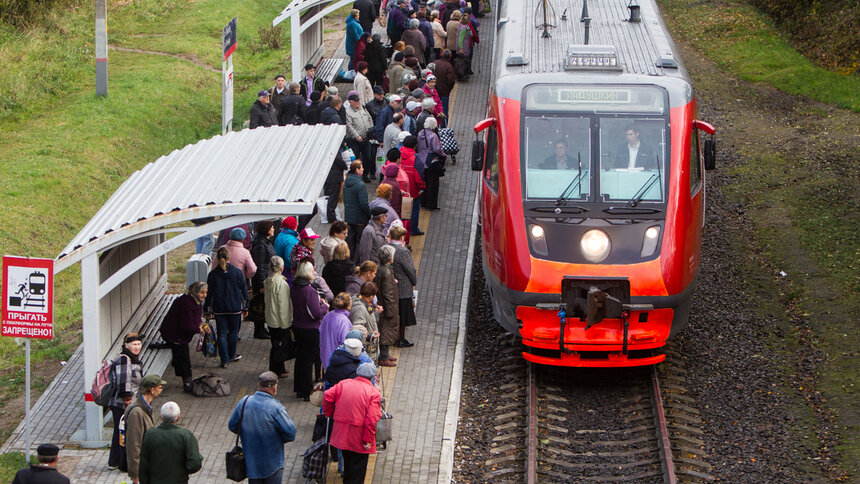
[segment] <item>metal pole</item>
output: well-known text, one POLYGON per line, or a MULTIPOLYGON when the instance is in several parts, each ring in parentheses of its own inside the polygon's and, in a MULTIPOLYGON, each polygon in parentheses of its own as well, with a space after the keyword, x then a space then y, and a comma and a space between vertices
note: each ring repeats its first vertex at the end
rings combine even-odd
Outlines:
POLYGON ((30 338, 26 338, 25 341, 25 420, 25 456, 27 465, 29 465, 30 459, 31 438, 30 429, 30 349, 30 338))
POLYGON ((106 24, 107 4, 107 0, 95 0, 95 45, 96 77, 96 94, 102 96, 107 96, 108 92, 107 73, 107 33, 106 24))

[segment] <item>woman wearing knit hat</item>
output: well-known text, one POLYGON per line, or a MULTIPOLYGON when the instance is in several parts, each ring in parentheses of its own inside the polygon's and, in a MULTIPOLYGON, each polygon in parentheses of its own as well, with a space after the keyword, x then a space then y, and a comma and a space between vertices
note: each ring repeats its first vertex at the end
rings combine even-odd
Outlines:
POLYGON ((297 217, 291 216, 283 219, 281 223, 281 230, 275 239, 274 246, 276 254, 284 260, 286 265, 284 274, 288 281, 292 281, 291 265, 289 261, 293 246, 299 242, 299 235, 297 231, 297 217))

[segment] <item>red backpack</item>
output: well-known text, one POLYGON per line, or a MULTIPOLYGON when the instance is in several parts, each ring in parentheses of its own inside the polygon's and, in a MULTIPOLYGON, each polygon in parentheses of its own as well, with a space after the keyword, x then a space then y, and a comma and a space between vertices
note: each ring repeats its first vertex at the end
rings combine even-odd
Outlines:
POLYGON ((114 361, 103 360, 102 365, 96 374, 92 384, 91 393, 93 400, 97 405, 105 407, 109 406, 111 400, 116 392, 116 387, 113 378, 114 361))

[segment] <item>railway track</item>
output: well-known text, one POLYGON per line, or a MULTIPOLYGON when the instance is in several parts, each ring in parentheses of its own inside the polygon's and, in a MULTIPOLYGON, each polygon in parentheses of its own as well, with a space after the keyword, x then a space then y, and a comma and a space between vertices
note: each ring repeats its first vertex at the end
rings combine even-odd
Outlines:
POLYGON ((526 482, 530 483, 609 482, 675 483, 711 481, 710 465, 706 463, 698 413, 685 389, 686 372, 677 358, 656 367, 615 370, 578 370, 527 365, 519 355, 520 345, 512 342, 499 356, 499 364, 506 372, 505 380, 498 386, 493 403, 486 406, 494 412, 492 438, 488 444, 490 458, 484 462, 482 482, 526 482))

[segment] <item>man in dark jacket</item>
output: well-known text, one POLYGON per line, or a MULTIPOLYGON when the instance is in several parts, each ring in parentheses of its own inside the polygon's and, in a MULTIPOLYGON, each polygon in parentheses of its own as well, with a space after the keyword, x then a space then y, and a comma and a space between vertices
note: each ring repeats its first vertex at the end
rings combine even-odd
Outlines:
POLYGON ((37 449, 38 464, 31 464, 29 467, 18 470, 11 484, 70 484, 69 478, 59 472, 56 468, 58 460, 59 447, 53 444, 40 444, 37 449))
POLYGON ((337 220, 336 213, 336 209, 338 202, 341 184, 344 182, 344 172, 349 168, 344 160, 341 153, 337 153, 334 158, 330 171, 324 183, 323 190, 325 196, 328 196, 328 200, 326 212, 328 223, 333 223, 337 220))
POLYGON ((290 83, 289 88, 290 94, 282 100, 278 110, 278 122, 280 126, 302 124, 303 118, 306 107, 304 98, 300 94, 300 85, 296 83, 290 83))
POLYGON ((365 104, 365 108, 370 115, 375 124, 375 122, 378 115, 381 110, 389 104, 385 99, 384 95, 384 91, 381 86, 375 86, 373 89, 373 98, 365 104))
POLYGON ((315 66, 309 63, 304 67, 306 74, 304 78, 299 82, 300 86, 300 90, 299 93, 304 100, 305 98, 305 105, 309 106, 311 102, 310 97, 310 92, 317 91, 321 92, 327 88, 327 84, 323 79, 315 77, 315 66))
POLYGON ((258 127, 268 127, 278 125, 277 116, 277 112, 275 108, 270 102, 270 96, 269 92, 265 90, 258 91, 258 100, 255 101, 250 111, 250 129, 254 129, 258 127))
POLYGON ((305 124, 314 125, 321 123, 321 113, 320 102, 321 94, 318 90, 311 93, 311 104, 306 108, 304 118, 305 124))
POLYGON ((376 140, 380 143, 384 143, 384 135, 385 129, 392 121, 394 113, 400 111, 402 103, 401 98, 399 95, 394 94, 388 97, 388 101, 389 105, 380 110, 375 121, 375 128, 374 128, 376 140))
POLYGON ((285 98, 289 95, 289 91, 286 85, 285 75, 278 74, 275 78, 275 85, 269 90, 270 96, 270 102, 277 110, 284 98, 285 98))
POLYGON ((269 265, 272 257, 277 255, 273 244, 274 238, 274 223, 270 219, 255 223, 255 231, 256 235, 251 245, 250 254, 258 269, 252 278, 252 296, 249 306, 249 314, 248 319, 254 322, 254 339, 268 339, 270 335, 266 327, 263 289, 264 283, 269 274, 269 265))
POLYGON ((446 116, 449 116, 448 106, 450 93, 453 89, 457 79, 456 72, 451 62, 452 56, 451 50, 446 49, 441 52, 441 58, 435 61, 435 70, 434 74, 437 80, 436 85, 436 89, 442 103, 443 111, 446 116))
POLYGON ((365 53, 365 59, 368 64, 368 78, 373 86, 382 86, 384 74, 388 64, 387 54, 382 42, 380 34, 372 34, 371 41, 367 45, 365 53))
POLYGON ((377 18, 377 9, 373 1, 374 0, 357 0, 354 2, 353 9, 359 10, 359 22, 364 31, 371 34, 373 23, 377 18))
POLYGON ((188 482, 189 475, 197 472, 201 469, 203 457, 200 453, 197 440, 191 432, 177 425, 180 415, 180 407, 174 402, 170 401, 161 406, 160 410, 162 421, 160 425, 147 431, 144 435, 141 451, 140 464, 140 484, 175 483, 188 482))
POLYGON ((344 182, 343 194, 344 206, 344 218, 349 226, 349 231, 346 241, 350 249, 350 253, 355 260, 358 243, 362 233, 370 218, 371 213, 368 202, 367 190, 362 178, 363 174, 363 166, 361 161, 356 160, 350 165, 348 174, 344 182))
POLYGON ((402 0, 390 0, 398 2, 397 7, 390 9, 387 22, 387 33, 392 45, 401 40, 403 32, 407 29, 406 18, 406 7, 402 0))
POLYGON ((339 111, 342 105, 342 99, 338 96, 333 96, 328 100, 329 106, 325 107, 321 114, 321 120, 322 124, 327 125, 338 124, 345 125, 345 122, 340 118, 339 111))
POLYGON ((151 374, 144 377, 141 381, 138 393, 135 398, 125 411, 123 418, 125 425, 125 443, 128 473, 132 483, 138 484, 140 471, 142 443, 145 433, 153 427, 152 406, 153 400, 162 393, 163 387, 167 382, 161 379, 159 375, 151 374))

